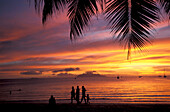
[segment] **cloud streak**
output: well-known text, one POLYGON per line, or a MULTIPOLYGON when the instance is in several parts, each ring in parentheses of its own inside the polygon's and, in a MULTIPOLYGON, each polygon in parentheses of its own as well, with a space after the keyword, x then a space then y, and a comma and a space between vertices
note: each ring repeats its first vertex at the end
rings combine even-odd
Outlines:
POLYGON ((67 68, 58 70, 54 70, 53 73, 64 72, 77 71, 81 69, 77 67, 78 68, 67 68))
POLYGON ((42 71, 25 71, 27 72, 22 72, 19 74, 24 75, 41 75, 42 73, 42 71))

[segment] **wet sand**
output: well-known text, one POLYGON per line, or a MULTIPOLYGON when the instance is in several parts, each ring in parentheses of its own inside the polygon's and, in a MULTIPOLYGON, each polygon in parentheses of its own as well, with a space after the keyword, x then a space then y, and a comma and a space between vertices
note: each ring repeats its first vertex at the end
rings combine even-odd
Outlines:
POLYGON ((114 104, 110 103, 98 104, 79 104, 81 105, 73 104, 57 104, 54 106, 50 106, 46 103, 28 103, 16 102, 18 103, 10 102, 1 102, 0 104, 1 110, 3 110, 5 112, 10 112, 14 111, 19 112, 170 112, 170 105, 168 104, 114 104))

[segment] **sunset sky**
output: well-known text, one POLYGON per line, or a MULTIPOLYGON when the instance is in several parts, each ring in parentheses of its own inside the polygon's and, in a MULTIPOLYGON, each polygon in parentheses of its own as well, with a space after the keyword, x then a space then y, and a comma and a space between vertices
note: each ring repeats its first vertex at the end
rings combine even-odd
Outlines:
POLYGON ((134 53, 132 49, 131 59, 127 61, 127 51, 122 44, 118 43, 114 38, 114 34, 110 32, 107 26, 107 22, 103 20, 103 16, 99 14, 98 19, 96 16, 92 19, 90 27, 86 29, 83 36, 72 42, 70 41, 69 34, 69 29, 70 29, 66 11, 58 13, 48 20, 46 24, 43 27, 41 20, 41 14, 36 13, 33 2, 29 5, 28 0, 0 0, 0 78, 20 78, 43 77, 56 77, 60 73, 65 73, 65 72, 77 75, 83 73, 87 71, 97 71, 97 73, 110 76, 125 75, 129 76, 130 75, 136 76, 143 75, 149 75, 156 76, 164 74, 164 68, 166 75, 170 75, 170 27, 167 20, 165 15, 163 22, 155 24, 154 38, 151 39, 152 43, 145 46, 147 47, 141 51, 136 51, 134 53))

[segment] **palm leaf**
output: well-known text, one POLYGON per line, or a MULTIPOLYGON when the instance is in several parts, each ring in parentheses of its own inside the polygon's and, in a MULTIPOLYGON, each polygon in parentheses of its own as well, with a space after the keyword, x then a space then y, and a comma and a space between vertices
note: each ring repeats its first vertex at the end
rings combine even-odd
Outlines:
POLYGON ((170 15, 169 12, 170 14, 170 0, 158 0, 161 5, 165 10, 166 13, 169 14, 169 17, 170 15))
POLYGON ((93 15, 95 15, 98 10, 98 9, 97 5, 96 0, 71 0, 71 1, 68 7, 69 8, 68 13, 70 24, 71 29, 70 32, 70 37, 71 41, 72 39, 77 37, 78 36, 82 35, 82 30, 83 32, 84 27, 88 26, 88 23, 93 15))
POLYGON ((157 12, 158 8, 157 8, 155 3, 154 0, 114 0, 109 2, 106 8, 106 18, 109 22, 111 28, 113 32, 117 34, 117 38, 122 42, 122 41, 125 42, 125 47, 129 48, 128 49, 128 59, 130 55, 131 46, 132 47, 141 49, 145 44, 149 42, 149 39, 152 34, 150 31, 153 29, 152 24, 156 21, 158 21, 157 12))
POLYGON ((100 5, 101 9, 104 10, 105 6, 107 0, 97 0, 100 5))
POLYGON ((42 20, 43 24, 44 24, 49 16, 53 16, 52 15, 55 10, 59 11, 63 7, 67 4, 65 3, 68 3, 69 0, 34 0, 35 6, 35 8, 39 13, 42 7, 40 6, 43 6, 43 13, 42 17, 43 15, 42 20))
MULTIPOLYGON (((155 0, 34 0, 35 2, 35 7, 38 11, 43 5, 43 16, 42 20, 44 24, 48 16, 52 16, 53 13, 56 9, 57 11, 61 8, 67 4, 68 4, 68 13, 70 25, 70 39, 76 38, 78 36, 82 35, 83 33, 84 28, 88 26, 92 16, 96 14, 98 11, 98 6, 100 5, 102 9, 102 11, 106 3, 106 8, 105 12, 106 14, 106 18, 109 22, 110 27, 120 41, 121 42, 125 42, 125 47, 129 48, 128 49, 128 56, 129 58, 131 48, 139 48, 139 49, 143 48, 146 43, 150 42, 149 39, 152 34, 151 32, 153 28, 152 25, 155 21, 158 21, 157 12, 158 8, 156 7, 155 0)), ((170 3, 166 0, 159 0, 162 1, 167 1, 167 2, 162 2, 162 3, 167 5, 167 3, 170 3)))

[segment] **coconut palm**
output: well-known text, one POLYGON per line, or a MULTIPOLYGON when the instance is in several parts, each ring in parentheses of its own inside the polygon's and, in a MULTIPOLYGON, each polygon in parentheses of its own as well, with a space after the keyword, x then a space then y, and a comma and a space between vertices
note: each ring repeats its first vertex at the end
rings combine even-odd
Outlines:
MULTIPOLYGON (((42 7, 43 9, 43 14, 42 21, 44 25, 45 21, 46 23, 47 17, 52 16, 52 14, 56 11, 60 11, 64 7, 68 7, 68 14, 70 25, 70 38, 71 40, 83 34, 83 32, 84 28, 88 26, 92 16, 96 15, 99 11, 99 9, 102 9, 102 13, 104 13, 105 17, 105 18, 108 22, 113 35, 116 35, 117 39, 119 39, 120 42, 124 42, 125 47, 128 48, 128 54, 127 58, 129 59, 131 48, 139 48, 139 49, 143 48, 146 44, 146 43, 150 42, 150 38, 152 34, 153 25, 152 24, 159 20, 157 13, 158 9, 156 5, 156 1, 154 0, 34 0, 36 10, 39 11, 42 7)), ((165 7, 166 12, 169 13, 169 0, 158 0, 161 4, 161 6, 165 7)))

